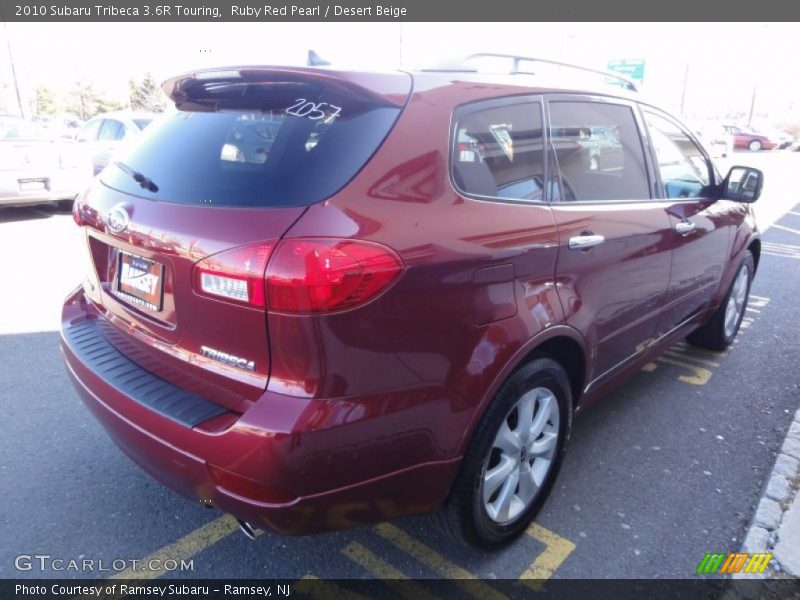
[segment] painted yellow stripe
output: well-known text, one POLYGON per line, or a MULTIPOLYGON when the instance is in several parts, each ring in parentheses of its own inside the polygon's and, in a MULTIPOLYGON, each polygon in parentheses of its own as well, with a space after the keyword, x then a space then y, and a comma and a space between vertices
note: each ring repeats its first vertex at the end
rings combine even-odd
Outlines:
POLYGON ((369 600, 369 598, 360 594, 331 583, 324 581, 313 575, 307 574, 293 585, 291 591, 300 593, 315 598, 322 600, 329 600, 332 598, 339 600, 369 600))
MULTIPOLYGON (((162 548, 138 561, 142 570, 127 569, 112 576, 108 579, 152 580, 161 577, 166 571, 148 569, 151 561, 158 560, 162 566, 165 560, 173 560, 178 562, 189 559, 236 531, 238 527, 237 521, 231 515, 225 515, 214 520, 189 533, 173 543, 162 548)), ((105 594, 100 596, 99 600, 116 600, 126 595, 118 592, 114 594, 105 594)), ((98 600, 98 596, 83 596, 72 600, 98 600)))
POLYGON ((489 598, 500 600, 507 597, 484 582, 477 579, 474 575, 448 560, 421 542, 413 538, 397 527, 388 523, 383 523, 374 527, 374 531, 393 544, 444 577, 455 580, 455 584, 460 586, 467 593, 480 599, 489 598), (464 580, 473 580, 468 582, 464 580))
POLYGON ((164 560, 175 560, 179 562, 191 558, 236 531, 238 527, 236 519, 228 514, 206 524, 184 536, 175 542, 164 547, 152 554, 140 560, 141 565, 145 570, 137 570, 129 569, 114 575, 109 579, 154 579, 163 575, 166 571, 160 570, 156 571, 150 570, 148 565, 151 561, 158 560, 162 565, 164 560))
POLYGON ((681 375, 677 378, 682 382, 698 385, 706 385, 712 376, 712 372, 707 369, 700 367, 681 361, 661 356, 656 360, 677 366, 683 367, 695 373, 694 375, 681 375))
POLYGON ((727 357, 730 351, 729 350, 719 351, 715 351, 692 346, 687 343, 683 343, 672 347, 671 349, 678 352, 695 355, 704 356, 715 359, 721 359, 727 357))
POLYGON ((537 591, 541 588, 543 580, 549 579, 566 559, 575 549, 574 543, 541 526, 536 523, 532 523, 527 530, 528 535, 545 545, 545 549, 534 561, 528 569, 524 572, 520 578, 527 586, 537 591))
POLYGON ((798 230, 781 225, 777 224, 773 224, 772 226, 781 230, 800 235, 800 230, 798 230))
POLYGON ((695 357, 690 355, 688 353, 681 351, 667 350, 664 354, 672 357, 678 359, 684 360, 702 365, 713 367, 719 367, 719 363, 712 361, 695 357))
POLYGON ((414 600, 434 600, 438 597, 431 593, 421 585, 409 579, 409 577, 385 561, 357 542, 353 542, 341 550, 343 554, 358 564, 375 578, 386 580, 387 584, 392 585, 401 596, 414 600))

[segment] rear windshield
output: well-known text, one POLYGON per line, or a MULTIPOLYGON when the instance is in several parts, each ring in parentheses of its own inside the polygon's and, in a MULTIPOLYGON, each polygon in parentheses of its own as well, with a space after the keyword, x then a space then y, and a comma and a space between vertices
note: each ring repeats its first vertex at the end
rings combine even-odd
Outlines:
POLYGON ((114 163, 103 172, 101 179, 107 185, 122 192, 175 203, 247 207, 303 206, 321 201, 339 191, 367 162, 390 130, 400 111, 398 107, 366 98, 350 99, 351 94, 326 95, 318 87, 308 89, 295 85, 289 90, 259 94, 247 102, 260 107, 206 112, 182 111, 152 123, 134 146, 116 158, 122 165, 114 163), (139 184, 142 178, 147 178, 147 185, 139 184))

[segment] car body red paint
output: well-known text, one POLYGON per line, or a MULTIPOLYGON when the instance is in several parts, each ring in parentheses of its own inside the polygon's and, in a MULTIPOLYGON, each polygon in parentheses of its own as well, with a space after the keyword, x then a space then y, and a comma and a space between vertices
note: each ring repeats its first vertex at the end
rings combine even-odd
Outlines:
MULTIPOLYGON (((99 181, 76 203, 74 213, 85 234, 92 265, 87 280, 66 299, 63 311, 63 356, 79 395, 122 450, 151 475, 184 496, 216 506, 254 524, 286 534, 303 534, 338 529, 435 510, 447 496, 475 427, 503 381, 532 354, 545 353, 562 362, 570 376, 576 411, 594 402, 660 352, 704 323, 722 301, 745 251, 759 252, 758 234, 749 205, 715 197, 666 199, 651 148, 644 152, 651 197, 637 201, 575 202, 509 202, 476 198, 456 190, 450 177, 453 111, 473 103, 519 97, 541 105, 558 100, 618 103, 632 108, 641 129, 643 117, 636 99, 547 85, 530 76, 492 77, 461 73, 363 74, 316 69, 252 68, 249 77, 326 80, 400 110, 389 134, 340 190, 307 205, 272 207, 204 206, 151 200, 147 193, 123 193, 99 181), (296 313, 270 310, 267 282, 267 310, 198 293, 193 268, 209 256, 252 244, 298 239, 359 241, 383 247, 402 261, 402 273, 367 301, 341 310, 296 313), (205 400, 218 409, 214 417, 188 426, 142 403, 98 370, 68 331, 89 321, 124 358, 121 367, 147 382, 149 376, 205 400), (163 306, 155 312, 125 301, 115 290, 120 250, 163 264, 163 306), (589 250, 570 250, 567 239, 589 232, 603 233, 607 242, 589 250), (119 205, 130 214, 130 226, 119 234, 108 229, 107 214, 119 205), (254 363, 253 371, 211 358, 204 346, 254 363), (689 218, 699 226, 689 237, 676 233, 673 225, 689 218)), ((178 77, 164 87, 191 112, 189 87, 178 77)))

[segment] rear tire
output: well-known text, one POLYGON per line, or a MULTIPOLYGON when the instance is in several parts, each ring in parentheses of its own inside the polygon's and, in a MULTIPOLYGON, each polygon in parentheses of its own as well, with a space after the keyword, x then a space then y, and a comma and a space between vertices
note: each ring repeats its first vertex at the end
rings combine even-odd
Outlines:
POLYGON ((710 321, 687 337, 687 341, 694 345, 717 351, 721 351, 732 344, 739 330, 745 312, 755 268, 752 252, 748 251, 744 257, 725 297, 714 313, 710 321))
POLYGON ((568 377, 560 364, 548 358, 537 358, 518 369, 504 383, 487 409, 474 433, 450 493, 443 506, 431 517, 435 525, 453 540, 465 545, 486 549, 495 549, 508 544, 525 531, 542 507, 551 490, 560 468, 571 423, 572 400, 568 377))
POLYGON ((751 151, 760 151, 762 148, 762 142, 759 140, 752 140, 749 144, 748 146, 751 151))

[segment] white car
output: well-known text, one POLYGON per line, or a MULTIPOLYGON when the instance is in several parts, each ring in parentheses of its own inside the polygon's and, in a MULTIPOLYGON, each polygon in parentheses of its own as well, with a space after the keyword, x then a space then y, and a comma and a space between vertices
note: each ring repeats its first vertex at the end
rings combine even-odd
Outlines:
POLYGON ((146 113, 120 112, 112 112, 99 115, 87 121, 76 135, 77 142, 85 144, 89 149, 92 159, 94 174, 100 173, 109 163, 120 147, 136 139, 142 132, 158 115, 146 113))
POLYGON ((90 185, 92 178, 92 169, 90 159, 75 142, 53 139, 52 134, 38 124, 13 116, 0 116, 0 206, 16 206, 56 202, 63 206, 70 205, 77 195, 90 185))

